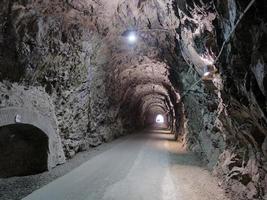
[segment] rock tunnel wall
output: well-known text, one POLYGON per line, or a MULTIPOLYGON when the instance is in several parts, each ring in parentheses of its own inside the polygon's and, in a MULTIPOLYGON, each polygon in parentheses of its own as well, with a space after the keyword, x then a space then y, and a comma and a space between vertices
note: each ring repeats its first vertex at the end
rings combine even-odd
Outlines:
POLYGON ((266 104, 266 55, 266 15, 264 11, 267 4, 263 1, 244 1, 231 0, 227 1, 178 1, 175 5, 177 10, 176 14, 181 22, 178 29, 178 35, 179 47, 188 67, 180 71, 181 83, 185 89, 190 89, 184 97, 184 103, 187 121, 187 130, 184 140, 189 148, 198 152, 206 158, 208 165, 221 179, 221 184, 230 190, 234 197, 238 199, 262 199, 266 198, 267 181, 266 170, 267 127, 266 104), (213 72, 212 79, 205 80, 191 88, 192 84, 198 80, 205 72, 205 66, 214 65, 216 71, 213 72), (224 46, 219 58, 216 57, 224 46))
MULTIPOLYGON (((39 109, 38 101, 41 101, 49 105, 40 111, 43 115, 43 110, 50 110, 50 105, 53 109, 51 112, 57 120, 56 128, 61 136, 65 152, 67 157, 72 157, 78 152, 87 149, 91 146, 96 146, 102 143, 105 137, 108 140, 110 133, 105 123, 107 121, 108 115, 104 108, 108 105, 103 82, 105 79, 105 75, 103 67, 105 58, 100 57, 99 52, 99 47, 105 31, 105 27, 102 27, 103 22, 96 21, 98 11, 92 8, 84 2, 80 4, 78 3, 58 1, 1 1, 0 19, 1 23, 0 44, 1 53, 0 58, 0 78, 6 87, 1 95, 1 108, 14 103, 10 96, 15 93, 19 93, 12 99, 16 99, 18 106, 22 106, 27 103, 26 108, 35 105, 39 109), (28 102, 27 99, 30 94, 34 95, 40 89, 47 98, 41 96, 37 97, 33 101, 28 102), (20 92, 24 93, 24 89, 28 91, 23 100, 19 96, 20 92), (10 87, 19 91, 10 91, 10 87)), ((95 2, 91 5, 97 7, 95 2)))

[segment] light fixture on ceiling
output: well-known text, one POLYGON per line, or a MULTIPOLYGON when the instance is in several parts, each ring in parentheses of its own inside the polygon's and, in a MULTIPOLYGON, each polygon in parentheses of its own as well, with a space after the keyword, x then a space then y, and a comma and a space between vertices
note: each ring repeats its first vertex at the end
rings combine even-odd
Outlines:
POLYGON ((137 42, 138 38, 140 35, 140 33, 155 32, 159 32, 172 33, 171 30, 162 28, 156 28, 152 29, 153 28, 149 29, 128 29, 124 31, 121 35, 121 36, 126 37, 128 42, 131 44, 133 44, 137 42))
POLYGON ((216 73, 217 70, 215 66, 213 65, 206 65, 204 68, 203 78, 207 78, 212 76, 212 75, 216 73))
POLYGON ((131 29, 124 31, 121 35, 121 36, 126 38, 126 39, 129 44, 133 44, 137 42, 138 36, 138 35, 137 31, 133 29, 131 29))
POLYGON ((210 75, 211 73, 207 71, 208 72, 204 72, 203 76, 206 77, 210 75))
POLYGON ((210 74, 209 67, 206 65, 204 68, 204 72, 203 76, 204 78, 209 76, 210 74))
POLYGON ((130 31, 127 35, 127 41, 131 44, 132 44, 136 43, 137 39, 137 35, 135 31, 130 31))
POLYGON ((184 90, 185 92, 182 94, 180 99, 181 99, 188 94, 191 90, 193 88, 202 81, 208 81, 213 79, 214 78, 214 74, 215 74, 217 70, 215 66, 213 65, 206 65, 203 72, 202 77, 200 77, 197 81, 192 84, 191 85, 188 89, 184 90))

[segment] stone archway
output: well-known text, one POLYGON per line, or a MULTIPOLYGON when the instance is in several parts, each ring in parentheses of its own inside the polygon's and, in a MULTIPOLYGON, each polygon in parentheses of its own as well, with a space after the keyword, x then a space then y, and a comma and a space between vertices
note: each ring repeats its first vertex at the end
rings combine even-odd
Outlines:
POLYGON ((0 177, 4 177, 20 175, 27 175, 36 173, 51 169, 57 165, 65 162, 65 158, 60 138, 57 133, 56 124, 53 119, 45 116, 43 116, 34 111, 28 110, 24 108, 12 107, 0 109, 0 145, 3 145, 0 148, 0 152, 4 152, 0 161, 1 165, 0 168, 0 177), (19 169, 16 167, 20 165, 24 165, 19 169), (11 169, 7 169, 9 165, 11 169), (15 164, 17 160, 18 164, 15 164))

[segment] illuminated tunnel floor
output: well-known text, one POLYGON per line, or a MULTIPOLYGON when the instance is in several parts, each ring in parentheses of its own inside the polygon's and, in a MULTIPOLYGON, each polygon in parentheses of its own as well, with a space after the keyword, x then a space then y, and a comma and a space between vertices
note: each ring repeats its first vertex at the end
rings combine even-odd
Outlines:
POLYGON ((126 138, 120 143, 110 149, 95 156, 88 161, 64 176, 52 182, 23 199, 26 200, 45 200, 49 199, 54 200, 122 200, 193 200, 222 200, 226 199, 223 192, 217 185, 217 180, 211 176, 209 172, 203 168, 200 162, 194 154, 184 151, 179 143, 173 141, 173 135, 168 134, 168 132, 156 130, 157 131, 146 131, 147 134, 135 134, 126 138))

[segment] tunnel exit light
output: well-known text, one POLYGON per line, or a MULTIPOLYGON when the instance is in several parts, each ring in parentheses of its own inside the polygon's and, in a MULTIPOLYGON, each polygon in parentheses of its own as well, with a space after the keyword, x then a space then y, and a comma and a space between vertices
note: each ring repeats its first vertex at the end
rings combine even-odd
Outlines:
POLYGON ((161 114, 157 115, 156 119, 156 123, 161 124, 165 123, 164 122, 164 118, 163 115, 159 115, 161 114))

